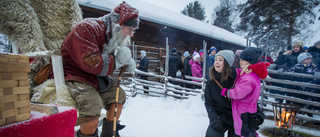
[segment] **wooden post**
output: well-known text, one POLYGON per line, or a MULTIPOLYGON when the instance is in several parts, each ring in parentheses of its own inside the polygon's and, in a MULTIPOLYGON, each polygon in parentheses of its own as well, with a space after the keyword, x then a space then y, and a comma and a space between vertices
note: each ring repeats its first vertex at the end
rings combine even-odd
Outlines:
POLYGON ((65 83, 64 73, 62 61, 62 56, 60 55, 53 55, 51 56, 52 62, 52 64, 54 76, 56 91, 57 96, 58 94, 58 93, 62 88, 65 83))
POLYGON ((167 92, 167 87, 168 80, 167 76, 168 78, 168 73, 169 69, 168 71, 169 67, 169 48, 168 41, 168 37, 166 37, 166 55, 165 70, 165 81, 164 88, 165 94, 164 94, 166 98, 167 92))
POLYGON ((203 77, 202 82, 202 91, 204 91, 200 94, 204 94, 205 90, 205 85, 206 77, 205 79, 206 71, 206 56, 207 52, 206 54, 207 50, 206 52, 207 46, 207 42, 206 44, 205 40, 203 40, 203 58, 204 56, 203 61, 203 70, 202 71, 203 75, 202 79, 203 77))

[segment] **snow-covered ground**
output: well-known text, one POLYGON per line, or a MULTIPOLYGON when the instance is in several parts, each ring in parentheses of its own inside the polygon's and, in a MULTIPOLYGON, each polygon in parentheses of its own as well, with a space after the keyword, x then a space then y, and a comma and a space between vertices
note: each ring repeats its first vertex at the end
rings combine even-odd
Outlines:
MULTIPOLYGON (((201 98, 201 95, 195 96, 190 96, 190 98, 182 100, 171 97, 155 97, 138 94, 134 97, 128 97, 120 119, 122 124, 127 125, 124 129, 119 132, 122 137, 204 137, 209 122, 206 111, 204 106, 204 102, 201 98)), ((302 132, 318 136, 320 135, 320 131, 318 130, 295 125, 293 128, 293 130, 302 132)), ((266 119, 260 129, 271 127, 276 127, 273 120, 266 119)), ((105 115, 106 111, 102 110, 102 115, 105 115)), ((263 135, 258 131, 261 137, 267 137, 263 135)), ((130 90, 126 87, 122 87, 128 91, 130 90)), ((159 90, 157 89, 149 88, 152 90, 159 90)), ((101 127, 100 125, 99 132, 101 132, 101 127)), ((131 91, 126 93, 130 95, 131 91)), ((74 129, 79 129, 79 126, 74 129)), ((137 91, 141 93, 143 91, 137 91)))

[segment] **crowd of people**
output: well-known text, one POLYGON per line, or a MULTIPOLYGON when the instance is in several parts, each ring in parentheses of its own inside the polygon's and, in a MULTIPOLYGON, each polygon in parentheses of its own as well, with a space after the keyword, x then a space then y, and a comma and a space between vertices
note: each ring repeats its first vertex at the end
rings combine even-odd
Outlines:
MULTIPOLYGON (((306 48, 305 47, 302 41, 298 40, 293 43, 291 47, 288 47, 286 51, 280 51, 279 55, 275 61, 271 60, 267 60, 275 66, 271 68, 279 72, 279 74, 268 75, 272 78, 302 82, 316 84, 320 84, 319 79, 306 78, 300 77, 295 76, 281 75, 281 73, 286 72, 292 72, 297 73, 308 74, 312 75, 316 77, 320 77, 320 70, 319 72, 320 64, 320 41, 315 42, 313 46, 306 48)), ((304 87, 305 86, 292 85, 276 83, 266 83, 273 85, 296 90, 314 93, 320 93, 319 89, 304 87)), ((289 96, 306 100, 315 101, 320 102, 320 99, 312 96, 305 95, 279 91, 275 90, 269 90, 270 93, 272 93, 289 96)), ((287 100, 286 99, 286 103, 290 103, 302 106, 304 108, 315 110, 320 110, 320 108, 308 105, 305 105, 287 100)), ((282 103, 285 101, 282 99, 276 99, 278 103, 282 103)), ((309 113, 305 113, 312 118, 313 115, 309 113)))
MULTIPOLYGON (((320 59, 319 55, 320 41, 316 42, 313 46, 308 48, 306 52, 302 41, 297 41, 286 51, 281 52, 275 62, 267 55, 262 56, 262 50, 258 48, 250 47, 243 50, 238 50, 234 52, 230 50, 219 50, 213 46, 207 51, 200 50, 194 51, 191 55, 188 50, 183 53, 172 47, 169 57, 169 76, 189 80, 187 76, 202 78, 204 73, 207 80, 204 97, 205 99, 205 105, 210 123, 206 133, 206 137, 222 137, 227 130, 229 136, 257 136, 256 131, 263 122, 264 116, 257 104, 258 99, 260 95, 260 79, 266 78, 268 74, 267 69, 272 64, 272 68, 280 72, 293 72, 311 74, 318 76, 320 75, 319 71, 320 59), (204 62, 206 67, 203 70, 204 62)), ((134 36, 135 30, 139 28, 138 10, 123 2, 114 9, 111 13, 99 18, 89 18, 85 19, 75 26, 65 39, 61 47, 61 51, 66 84, 71 95, 77 104, 78 115, 76 125, 80 125, 80 129, 76 133, 76 137, 98 137, 98 126, 100 114, 102 109, 108 110, 106 116, 102 121, 102 131, 100 136, 110 137, 113 136, 119 136, 119 131, 125 127, 119 123, 119 119, 123 106, 126 101, 126 94, 122 88, 118 86, 108 77, 117 69, 125 69, 129 72, 133 73, 136 68, 144 72, 148 72, 148 60, 146 51, 139 51, 141 60, 137 65, 131 57, 131 50, 126 46, 130 44, 130 38, 134 36)), ((300 78, 292 78, 292 80, 315 83, 319 85, 319 80, 300 78)), ((169 81, 170 83, 191 88, 202 88, 200 87, 173 81, 169 81)), ((319 92, 317 90, 296 86, 297 89, 313 92, 319 92)), ((141 79, 147 80, 148 76, 140 75, 141 79)), ((307 96, 307 100, 314 100, 314 98, 307 96)), ((302 97, 293 94, 290 96, 302 97)), ((193 79, 192 81, 201 82, 193 79)))
MULTIPOLYGON (((259 106, 256 104, 260 95, 260 91, 253 91, 260 88, 260 79, 264 79, 268 76, 272 78, 282 79, 307 83, 320 84, 320 79, 314 78, 304 78, 280 74, 286 72, 292 72, 297 73, 310 74, 316 77, 320 77, 320 41, 314 43, 314 45, 306 48, 301 40, 297 40, 285 51, 281 51, 278 57, 274 59, 258 48, 249 47, 243 50, 236 50, 235 52, 228 50, 224 50, 218 51, 215 47, 211 47, 207 54, 204 54, 204 50, 194 51, 192 55, 186 50, 183 55, 173 53, 178 51, 174 48, 172 53, 169 57, 170 71, 169 76, 176 77, 176 73, 179 69, 182 73, 181 77, 183 80, 187 76, 202 78, 205 71, 207 81, 205 89, 205 104, 208 114, 210 120, 210 124, 207 130, 206 136, 223 136, 224 132, 228 131, 228 135, 241 136, 241 135, 250 136, 256 136, 256 130, 263 120, 261 113, 258 114, 259 106), (279 74, 268 74, 267 69, 276 70, 279 74), (204 55, 206 55, 206 68, 203 70, 204 55), (259 121, 252 121, 252 119, 245 117, 258 117, 259 121), (241 108, 244 105, 248 107, 241 108), (231 102, 229 98, 233 98, 231 102), (246 104, 248 102, 253 104, 246 104), (257 86, 256 88, 252 87, 257 86)), ((312 96, 272 90, 268 90, 268 92, 279 94, 312 101, 320 102, 319 98, 312 96)), ((316 93, 320 93, 319 89, 300 86, 275 83, 266 83, 286 88, 307 92, 316 93)), ((287 100, 284 102, 280 99, 275 99, 280 103, 289 103, 299 105, 307 109, 316 110, 320 110, 318 107, 303 104, 287 100)), ((302 112, 311 117, 312 114, 302 112)), ((195 88, 202 88, 198 86, 192 86, 195 88)), ((202 82, 197 80, 192 80, 196 82, 202 82)), ((187 87, 187 84, 181 85, 187 87)))

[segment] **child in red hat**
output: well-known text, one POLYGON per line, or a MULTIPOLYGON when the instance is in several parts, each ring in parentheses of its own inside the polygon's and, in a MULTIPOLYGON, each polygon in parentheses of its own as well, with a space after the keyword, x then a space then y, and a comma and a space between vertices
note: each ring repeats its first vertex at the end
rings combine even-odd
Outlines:
POLYGON ((232 112, 234 123, 235 134, 239 136, 243 136, 248 137, 259 136, 256 132, 258 126, 262 123, 264 118, 257 115, 258 108, 257 104, 260 94, 261 86, 260 79, 264 79, 268 76, 267 67, 271 64, 262 62, 258 63, 262 52, 259 48, 249 47, 242 51, 239 57, 240 59, 240 67, 242 68, 237 69, 237 77, 232 88, 228 89, 224 88, 221 93, 221 95, 231 99, 232 105, 232 112))

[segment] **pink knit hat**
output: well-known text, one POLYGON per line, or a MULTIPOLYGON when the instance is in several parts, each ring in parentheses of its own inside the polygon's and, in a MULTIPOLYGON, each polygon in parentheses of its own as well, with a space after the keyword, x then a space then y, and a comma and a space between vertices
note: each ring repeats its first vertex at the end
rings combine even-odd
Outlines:
POLYGON ((199 55, 200 55, 200 58, 203 54, 203 53, 202 51, 199 55))

